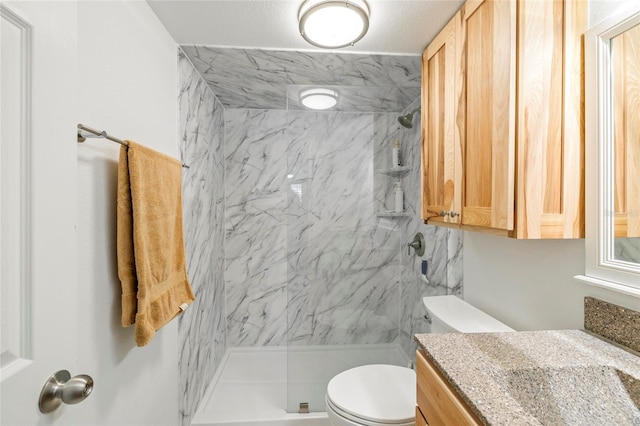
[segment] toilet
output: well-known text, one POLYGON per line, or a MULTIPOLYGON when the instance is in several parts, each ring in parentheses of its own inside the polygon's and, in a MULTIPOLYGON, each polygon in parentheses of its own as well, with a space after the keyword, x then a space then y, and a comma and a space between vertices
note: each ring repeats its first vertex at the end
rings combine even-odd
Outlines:
MULTIPOLYGON (((326 408, 330 424, 336 426, 415 426, 416 388, 416 375, 412 369, 393 365, 366 365, 347 370, 333 377, 327 386, 326 399, 326 408)), ((431 323, 431 333, 459 333, 508 332, 514 330, 459 298, 453 295, 422 298, 427 311, 427 317, 431 323)))

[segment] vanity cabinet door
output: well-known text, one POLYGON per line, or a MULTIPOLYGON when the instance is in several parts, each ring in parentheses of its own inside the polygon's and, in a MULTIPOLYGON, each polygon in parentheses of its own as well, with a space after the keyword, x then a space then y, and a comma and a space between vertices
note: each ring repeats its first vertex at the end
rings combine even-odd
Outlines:
MULTIPOLYGON (((418 409, 417 414, 421 413, 429 426, 465 425, 471 426, 482 424, 476 416, 444 376, 426 357, 421 349, 416 354, 417 398, 418 409)), ((418 420, 420 416, 416 415, 416 423, 419 424, 418 420)))
POLYGON ((454 17, 426 49, 422 57, 422 146, 422 218, 427 221, 458 223, 461 204, 461 163, 460 140, 454 123, 456 97, 454 73, 456 72, 456 35, 460 25, 460 12, 454 17))
POLYGON ((516 87, 515 83, 516 49, 516 0, 488 0, 478 1, 468 0, 461 9, 462 15, 460 55, 461 72, 457 76, 461 91, 457 107, 457 125, 460 129, 463 160, 462 224, 508 231, 514 227, 515 130, 515 105, 516 87))
POLYGON ((416 409, 415 422, 416 426, 428 426, 426 420, 418 407, 416 407, 416 409))

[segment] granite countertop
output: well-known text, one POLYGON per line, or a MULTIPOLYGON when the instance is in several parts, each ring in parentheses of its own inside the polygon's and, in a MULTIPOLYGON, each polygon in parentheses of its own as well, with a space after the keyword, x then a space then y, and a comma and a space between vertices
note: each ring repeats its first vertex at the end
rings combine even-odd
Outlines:
POLYGON ((486 425, 640 425, 640 357, 580 330, 497 333, 457 334, 417 334, 415 338, 428 357, 440 370, 471 408, 486 425))

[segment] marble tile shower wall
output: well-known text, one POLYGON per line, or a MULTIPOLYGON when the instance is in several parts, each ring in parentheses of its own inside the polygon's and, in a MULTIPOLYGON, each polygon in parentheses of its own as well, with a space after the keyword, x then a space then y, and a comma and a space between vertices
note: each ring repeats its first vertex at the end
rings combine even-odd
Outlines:
POLYGON ((287 174, 287 111, 248 110, 226 110, 225 115, 226 174, 225 196, 226 202, 225 244, 226 263, 225 278, 229 346, 285 345, 286 325, 286 291, 287 277, 286 254, 286 193, 285 181, 287 174))
POLYGON ((225 114, 227 187, 226 192, 226 275, 229 346, 342 344, 392 342, 397 338, 399 311, 398 239, 395 230, 379 226, 375 213, 373 176, 374 138, 374 113, 313 112, 266 110, 227 110, 225 114))
POLYGON ((337 113, 305 113, 290 113, 288 128, 290 143, 287 156, 289 173, 287 197, 288 276, 287 301, 288 329, 287 337, 289 345, 357 344, 393 342, 398 333, 399 283, 397 256, 398 238, 392 229, 379 226, 376 216, 374 182, 374 140, 378 136, 375 130, 381 114, 337 113))
MULTIPOLYGON (((402 180, 405 211, 409 213, 407 218, 397 219, 401 245, 399 252, 401 274, 400 301, 400 329, 398 340, 408 356, 413 359, 417 346, 412 335, 429 331, 429 325, 424 319, 425 309, 422 301, 422 297, 452 294, 461 295, 463 282, 462 275, 462 231, 427 225, 420 219, 421 203, 421 137, 420 112, 414 115, 412 130, 399 126, 394 116, 394 123, 387 126, 389 130, 387 137, 375 139, 383 145, 377 148, 378 153, 376 168, 384 169, 389 167, 393 137, 399 139, 402 152, 403 164, 411 170, 402 180), (408 254, 407 245, 418 231, 425 236, 426 249, 422 257, 416 256, 413 250, 408 254), (427 283, 421 280, 421 263, 424 258, 428 261, 427 283)), ((393 184, 396 179, 382 178, 380 193, 385 194, 383 202, 389 211, 393 204, 393 184)), ((403 115, 421 106, 419 97, 399 115, 403 115)))
MULTIPOLYGON (((227 187, 226 256, 227 319, 229 346, 345 344, 399 342, 410 358, 416 350, 412 335, 428 330, 421 298, 428 295, 462 294, 461 233, 454 230, 424 225, 420 218, 420 121, 417 113, 411 130, 398 126, 396 114, 281 111, 273 110, 227 110, 225 114, 227 187), (391 209, 394 180, 377 172, 390 166, 390 151, 394 137, 400 140, 409 174, 402 179, 405 197, 406 218, 378 218, 375 213, 391 209), (406 245, 418 231, 425 235, 429 285, 420 279, 421 258, 406 253, 406 245)), ((404 113, 420 105, 417 99, 404 113)))
POLYGON ((187 268, 196 299, 179 319, 179 405, 182 425, 188 425, 226 350, 226 327, 223 270, 224 260, 224 147, 223 108, 183 53, 179 51, 179 115, 180 145, 183 161, 191 166, 183 171, 183 200, 185 243, 187 258, 187 268))

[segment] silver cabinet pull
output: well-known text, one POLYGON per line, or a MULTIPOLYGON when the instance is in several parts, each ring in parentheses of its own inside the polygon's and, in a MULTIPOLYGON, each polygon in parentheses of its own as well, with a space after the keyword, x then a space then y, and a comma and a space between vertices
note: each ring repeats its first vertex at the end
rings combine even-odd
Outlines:
POLYGON ((65 370, 60 370, 49 377, 42 389, 39 399, 39 408, 42 413, 49 413, 57 409, 62 403, 69 404, 75 404, 80 402, 87 398, 93 390, 94 382, 90 376, 83 374, 71 377, 69 371, 65 370))
POLYGON ((452 218, 456 218, 454 217, 459 216, 459 213, 456 212, 452 210, 449 212, 449 216, 452 218))

